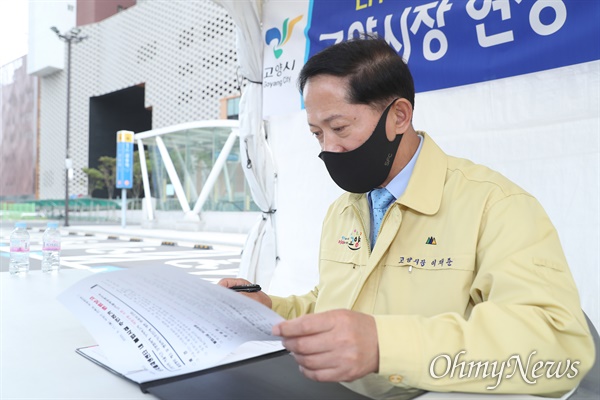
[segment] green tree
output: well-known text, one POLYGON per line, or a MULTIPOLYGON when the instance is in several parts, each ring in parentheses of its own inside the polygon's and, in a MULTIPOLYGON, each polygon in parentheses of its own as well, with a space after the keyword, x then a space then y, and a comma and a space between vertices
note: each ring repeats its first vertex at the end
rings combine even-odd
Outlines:
POLYGON ((98 169, 94 168, 82 168, 83 172, 87 175, 88 179, 88 197, 92 197, 94 190, 102 190, 105 186, 102 173, 98 169))
POLYGON ((116 158, 107 156, 101 156, 99 160, 98 170, 101 172, 103 181, 105 186, 107 190, 109 199, 113 199, 114 192, 116 184, 116 158))
MULTIPOLYGON (((116 184, 116 158, 107 156, 99 157, 99 164, 98 168, 82 168, 83 172, 88 176, 88 196, 92 197, 93 190, 101 190, 106 188, 110 199, 113 199, 114 191, 116 184)), ((143 191, 143 182, 141 164, 138 151, 134 151, 133 178, 133 183, 131 191, 134 198, 139 199, 143 191)), ((152 165, 148 153, 145 153, 147 170, 149 175, 152 173, 152 165)))

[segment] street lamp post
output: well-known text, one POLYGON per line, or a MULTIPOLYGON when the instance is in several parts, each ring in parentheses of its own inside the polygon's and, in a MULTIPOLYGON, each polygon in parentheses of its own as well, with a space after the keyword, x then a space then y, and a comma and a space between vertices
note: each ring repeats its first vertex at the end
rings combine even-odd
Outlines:
POLYGON ((70 94, 71 72, 71 47, 72 43, 76 44, 88 38, 87 34, 80 36, 81 29, 77 28, 73 28, 68 32, 63 34, 54 26, 50 28, 58 37, 60 39, 67 43, 67 83, 66 128, 66 147, 65 170, 65 217, 64 226, 69 226, 69 189, 70 171, 72 171, 72 161, 70 157, 70 94))

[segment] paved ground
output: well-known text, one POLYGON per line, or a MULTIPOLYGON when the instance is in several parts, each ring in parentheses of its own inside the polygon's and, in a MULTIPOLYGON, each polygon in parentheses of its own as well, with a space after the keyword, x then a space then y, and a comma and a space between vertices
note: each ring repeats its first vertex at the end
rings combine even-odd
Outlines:
MULTIPOLYGON (((241 252, 246 235, 238 234, 165 230, 143 229, 139 226, 128 226, 124 228, 117 225, 76 225, 68 227, 59 227, 62 235, 61 268, 89 269, 96 271, 104 271, 125 268, 140 268, 153 265, 167 265, 188 270, 192 274, 199 275, 210 281, 215 282, 224 277, 235 276, 238 271, 241 252)), ((30 266, 32 270, 40 269, 42 256, 41 249, 43 232, 46 223, 42 221, 27 222, 31 239, 30 266)), ((0 271, 7 271, 9 259, 9 235, 13 228, 13 222, 3 221, 0 225, 0 271)))

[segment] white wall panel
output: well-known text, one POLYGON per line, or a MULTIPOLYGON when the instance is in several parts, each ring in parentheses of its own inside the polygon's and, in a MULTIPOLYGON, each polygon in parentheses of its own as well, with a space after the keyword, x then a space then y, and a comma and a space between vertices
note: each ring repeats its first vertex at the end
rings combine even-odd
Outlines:
POLYGON ((54 26, 61 32, 69 31, 76 23, 76 0, 63 0, 61 1, 29 1, 28 61, 27 72, 39 76, 44 76, 65 68, 64 58, 62 56, 65 46, 64 42, 57 39, 56 35, 50 28, 54 26))

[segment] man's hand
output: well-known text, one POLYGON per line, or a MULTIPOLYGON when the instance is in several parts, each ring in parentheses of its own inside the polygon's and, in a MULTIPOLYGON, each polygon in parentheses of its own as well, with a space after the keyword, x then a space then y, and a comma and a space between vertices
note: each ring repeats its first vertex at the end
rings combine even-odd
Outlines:
POLYGON ((377 372, 379 364, 378 339, 375 321, 372 316, 347 310, 334 310, 325 312, 305 315, 295 319, 283 322, 273 327, 272 331, 274 335, 283 337, 283 346, 291 352, 300 366, 300 370, 306 377, 318 381, 352 381, 373 372, 377 372))
MULTIPOLYGON (((259 302, 264 305, 271 309, 272 305, 272 302, 269 296, 260 290, 259 292, 239 292, 239 293, 259 302)), ((224 278, 219 281, 218 284, 227 288, 235 286, 252 284, 250 282, 244 279, 238 278, 224 278)))

